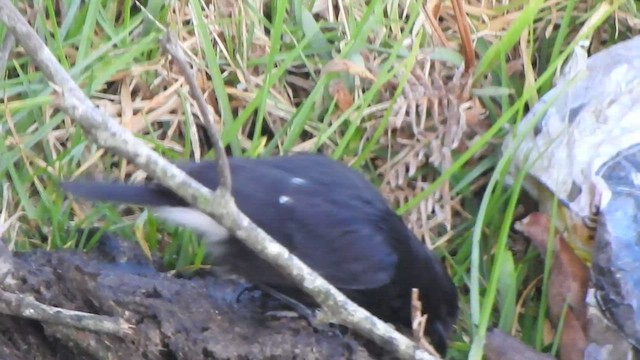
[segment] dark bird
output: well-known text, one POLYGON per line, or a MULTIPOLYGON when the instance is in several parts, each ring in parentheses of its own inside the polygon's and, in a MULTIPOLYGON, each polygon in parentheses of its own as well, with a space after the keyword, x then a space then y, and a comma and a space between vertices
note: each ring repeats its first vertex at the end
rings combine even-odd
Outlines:
MULTIPOLYGON (((229 158, 233 185, 232 193, 238 206, 251 220, 355 302, 385 321, 411 327, 410 296, 412 288, 419 289, 424 312, 428 315, 426 332, 436 350, 444 356, 447 350, 447 339, 458 314, 458 297, 455 286, 443 265, 416 237, 386 202, 379 192, 363 175, 347 166, 323 155, 311 154, 298 154, 257 159, 241 158, 229 158)), ((176 194, 156 183, 137 185, 90 181, 74 181, 61 184, 72 195, 99 201, 106 201, 151 207, 158 217, 173 224, 186 227, 200 234, 204 239, 213 264, 226 266, 252 283, 271 286, 277 289, 294 288, 289 279, 255 254, 210 217, 190 206, 176 194)), ((213 161, 176 164, 197 181, 213 190, 218 186, 217 168, 213 161)))

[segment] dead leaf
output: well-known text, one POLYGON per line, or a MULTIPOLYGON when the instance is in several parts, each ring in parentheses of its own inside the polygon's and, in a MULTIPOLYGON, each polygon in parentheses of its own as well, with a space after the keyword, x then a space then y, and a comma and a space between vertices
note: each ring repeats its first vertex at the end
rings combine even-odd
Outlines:
POLYGON ((560 341, 560 360, 583 360, 584 358, 585 350, 588 344, 586 337, 586 330, 576 317, 573 311, 566 310, 566 313, 563 325, 562 334, 560 341))
MULTIPOLYGON (((491 125, 487 117, 487 112, 486 110, 478 98, 470 100, 461 107, 467 126, 472 129, 478 133, 485 133, 491 126, 491 125)), ((461 144, 461 148, 463 144, 461 144)))
POLYGON ((329 92, 331 96, 335 99, 337 104, 340 111, 343 112, 349 109, 353 104, 353 99, 352 95, 347 88, 343 81, 339 80, 333 80, 329 87, 329 92))
MULTIPOLYGON (((560 360, 583 359, 584 349, 586 348, 587 312, 586 297, 589 281, 589 272, 587 267, 573 251, 561 234, 557 233, 554 239, 553 261, 550 271, 548 298, 550 318, 554 325, 557 326, 561 318, 566 302, 567 306, 560 347, 560 360)), ((546 214, 537 212, 531 214, 526 218, 515 224, 515 228, 530 238, 532 242, 543 256, 547 253, 547 244, 551 223, 549 218, 546 214)))
POLYGON ((357 76, 373 81, 377 80, 366 68, 359 65, 351 61, 343 59, 333 59, 326 64, 323 68, 321 72, 321 76, 331 72, 345 72, 355 76, 357 76))

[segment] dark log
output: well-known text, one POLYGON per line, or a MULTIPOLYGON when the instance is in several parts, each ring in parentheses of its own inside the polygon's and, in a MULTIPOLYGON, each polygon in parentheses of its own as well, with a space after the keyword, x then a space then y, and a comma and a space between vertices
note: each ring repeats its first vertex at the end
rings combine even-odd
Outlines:
POLYGON ((366 346, 344 331, 317 331, 302 317, 274 317, 265 312, 276 300, 258 291, 246 293, 237 300, 236 296, 247 284, 235 279, 224 279, 208 274, 180 278, 158 270, 158 266, 145 258, 135 243, 119 239, 111 235, 104 235, 99 245, 88 253, 74 250, 48 251, 40 250, 14 254, 14 266, 12 292, 30 296, 45 304, 62 308, 121 318, 134 326, 130 334, 123 337, 103 334, 0 314, 0 358, 7 360, 20 359, 219 359, 371 359, 376 351, 376 357, 388 358, 378 348, 372 349, 371 343, 366 346))

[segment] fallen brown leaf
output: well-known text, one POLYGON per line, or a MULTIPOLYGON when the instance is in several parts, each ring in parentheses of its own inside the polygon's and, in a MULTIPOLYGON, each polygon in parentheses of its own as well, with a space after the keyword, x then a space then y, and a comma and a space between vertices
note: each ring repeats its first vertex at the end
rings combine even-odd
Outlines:
POLYGON ((560 360, 583 360, 586 348, 588 344, 586 336, 586 330, 584 327, 576 317, 573 311, 567 310, 564 320, 561 339, 560 340, 560 360))
POLYGON ((323 68, 321 72, 321 76, 327 73, 334 72, 344 72, 367 79, 372 81, 376 80, 375 76, 364 67, 359 65, 351 61, 343 59, 333 59, 326 64, 323 68))
POLYGON ((329 92, 336 102, 340 111, 343 112, 349 109, 353 104, 353 99, 352 95, 349 91, 342 80, 333 80, 330 84, 329 88, 329 92))
MULTIPOLYGON (((560 346, 560 360, 583 359, 584 350, 587 344, 586 338, 587 306, 585 301, 589 282, 589 272, 586 266, 573 251, 561 234, 557 233, 554 239, 553 261, 550 271, 548 294, 549 314, 552 322, 557 328, 566 304, 567 308, 560 346)), ((531 239, 534 245, 543 256, 547 253, 547 244, 551 221, 545 213, 532 213, 526 218, 515 224, 515 228, 531 239)))

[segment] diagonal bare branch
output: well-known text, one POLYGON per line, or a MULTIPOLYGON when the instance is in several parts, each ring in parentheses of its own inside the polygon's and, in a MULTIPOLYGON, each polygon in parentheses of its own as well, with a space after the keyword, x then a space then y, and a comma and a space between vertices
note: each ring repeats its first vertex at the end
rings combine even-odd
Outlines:
POLYGON ((231 193, 232 183, 228 159, 212 118, 208 110, 204 97, 196 83, 195 77, 192 71, 188 67, 186 59, 178 41, 173 33, 167 31, 161 42, 163 49, 173 57, 181 71, 189 87, 191 95, 195 100, 201 114, 202 120, 206 127, 215 150, 220 183, 218 190, 222 190, 231 193))

